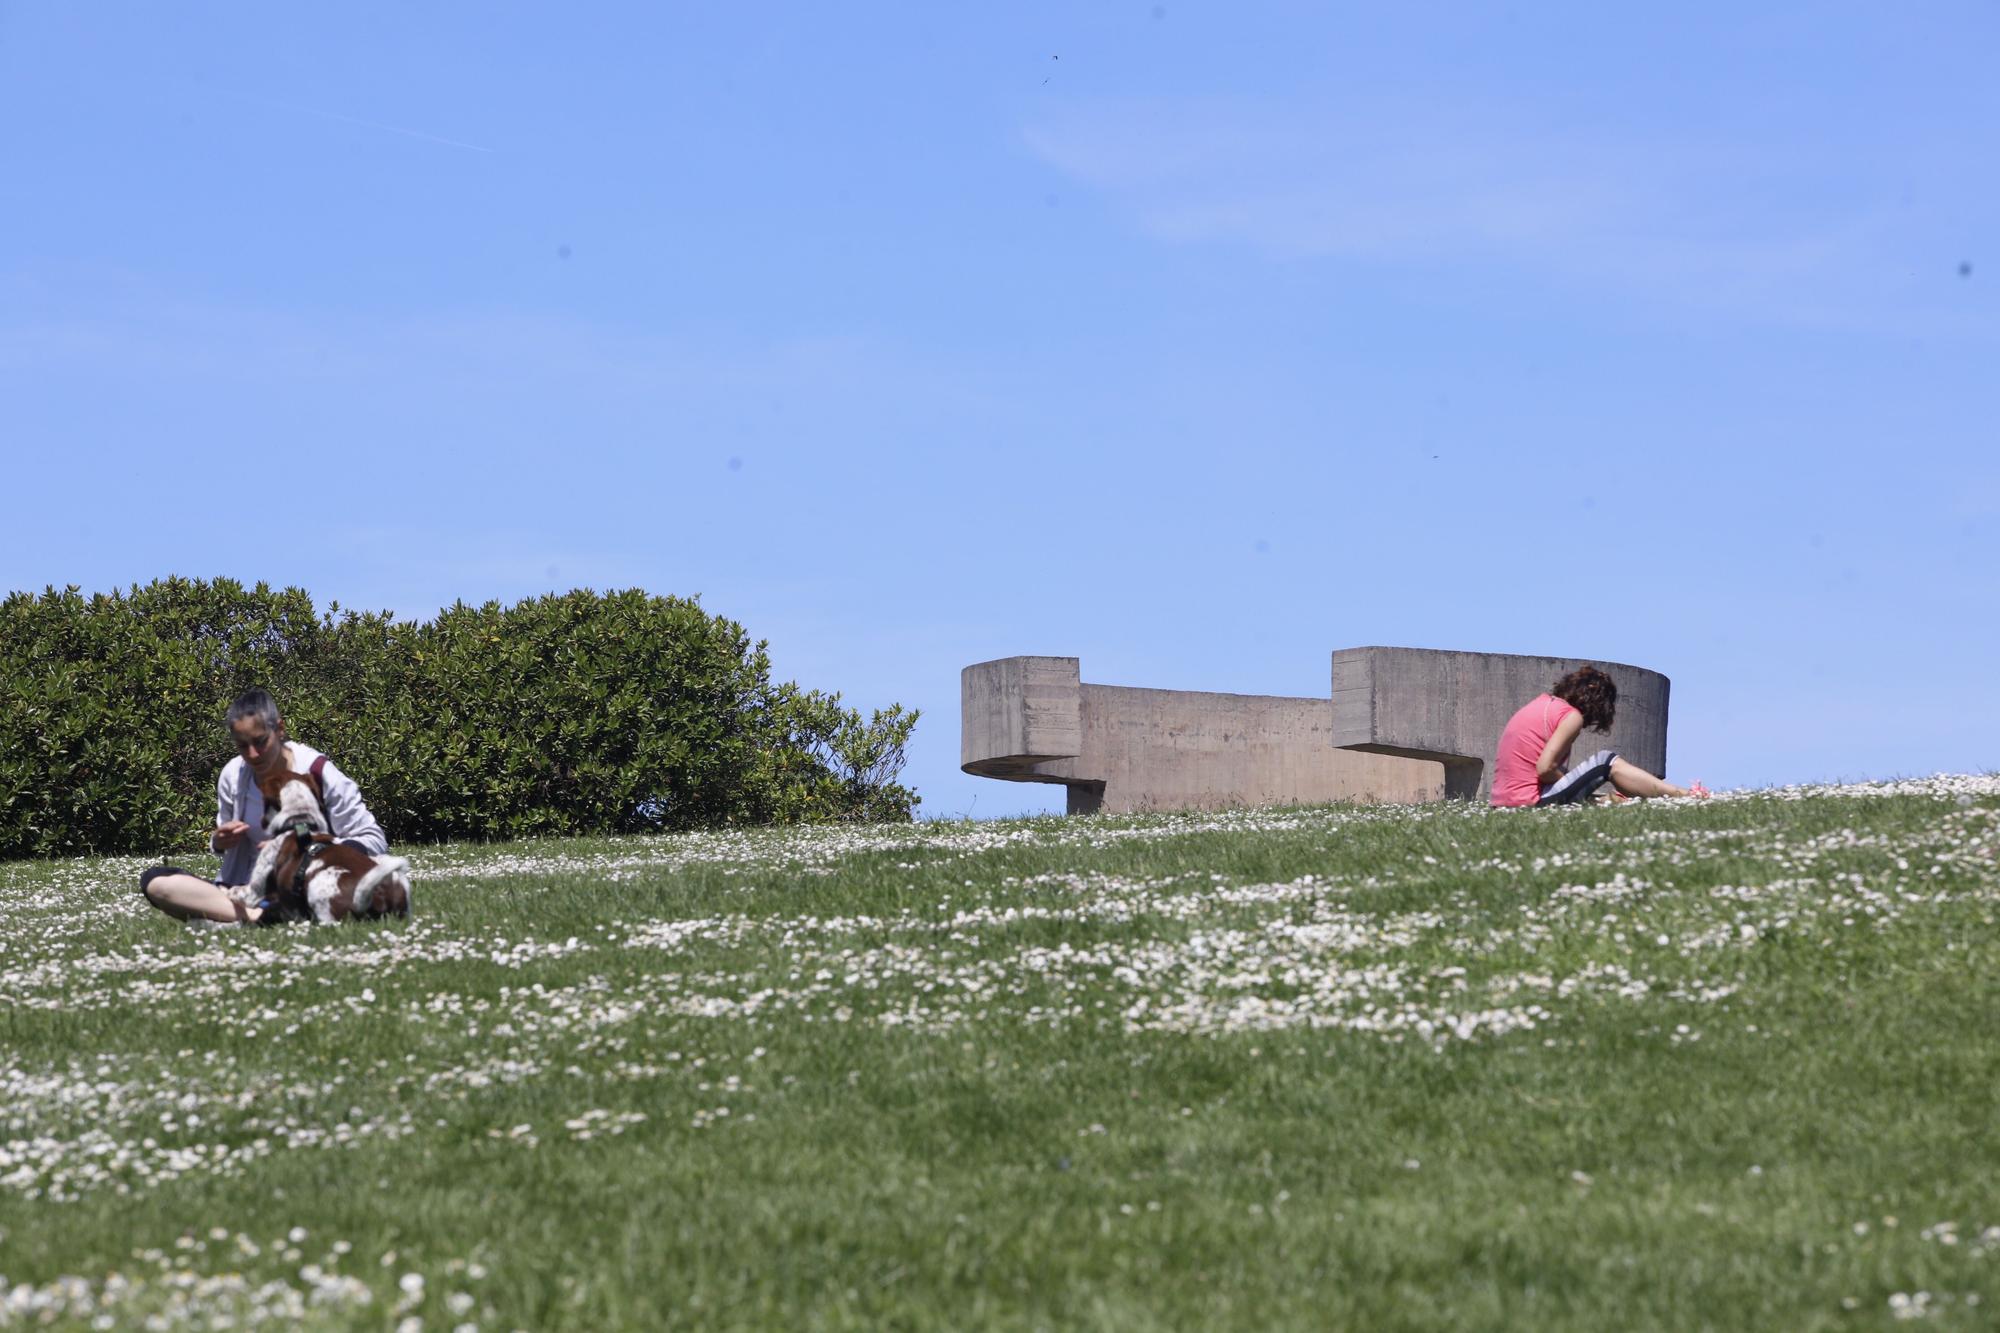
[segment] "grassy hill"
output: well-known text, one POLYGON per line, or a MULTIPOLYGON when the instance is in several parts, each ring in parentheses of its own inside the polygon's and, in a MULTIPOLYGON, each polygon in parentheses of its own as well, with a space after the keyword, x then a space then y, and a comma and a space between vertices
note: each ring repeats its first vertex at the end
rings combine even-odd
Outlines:
POLYGON ((710 1326, 1853 1328, 1914 1318, 1973 1328, 2000 1313, 2000 778, 1947 778, 1542 813, 1379 806, 416 848, 419 918, 409 925, 194 934, 143 908, 133 860, 0 865, 0 1321, 206 1326, 268 1318, 334 1327, 596 1328, 710 1326))

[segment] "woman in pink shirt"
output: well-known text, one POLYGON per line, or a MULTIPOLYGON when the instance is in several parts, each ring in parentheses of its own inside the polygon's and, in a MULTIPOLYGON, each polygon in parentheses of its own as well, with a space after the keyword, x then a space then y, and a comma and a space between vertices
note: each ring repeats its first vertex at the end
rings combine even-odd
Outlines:
POLYGON ((1617 689, 1609 674, 1586 665, 1566 675, 1515 713, 1503 730, 1494 767, 1491 804, 1511 807, 1568 804, 1584 800, 1607 780, 1621 796, 1660 797, 1707 796, 1699 782, 1684 790, 1633 766, 1609 749, 1599 750, 1571 769, 1568 758, 1575 739, 1586 726, 1601 733, 1609 730, 1615 717, 1617 689))

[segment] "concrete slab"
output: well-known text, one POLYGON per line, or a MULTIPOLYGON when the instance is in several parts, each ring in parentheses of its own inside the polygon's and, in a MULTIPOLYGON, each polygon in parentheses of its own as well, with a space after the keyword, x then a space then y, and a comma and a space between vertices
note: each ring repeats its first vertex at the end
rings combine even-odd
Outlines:
POLYGON ((1081 682, 1079 659, 1071 657, 1014 657, 976 664, 962 671, 962 769, 972 775, 1065 785, 1069 814, 1279 804, 1437 800, 1444 791, 1444 768, 1436 761, 1342 750, 1333 743, 1333 712, 1329 700, 1105 686, 1081 682))

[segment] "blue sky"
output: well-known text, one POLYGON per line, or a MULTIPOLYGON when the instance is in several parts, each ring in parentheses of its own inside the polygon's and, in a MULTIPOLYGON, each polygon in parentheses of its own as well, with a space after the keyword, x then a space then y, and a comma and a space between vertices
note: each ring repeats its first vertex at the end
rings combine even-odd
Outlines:
POLYGON ((1335 647, 1377 643, 1606 657, 1673 677, 1672 776, 1729 785, 2000 767, 2000 704, 1995 703, 2000 391, 2000 84, 1989 73, 2000 11, 1982 4, 1729 6, 1166 4, 97 6, 0 2, 0 390, 8 442, 0 570, 8 588, 111 588, 173 574, 302 585, 318 599, 424 617, 444 605, 584 586, 694 595, 768 640, 779 672, 867 707, 898 701, 924 709, 908 771, 932 816, 1057 808, 1061 793, 958 773, 958 669, 996 655, 1074 654, 1094 682, 1321 696, 1335 647))

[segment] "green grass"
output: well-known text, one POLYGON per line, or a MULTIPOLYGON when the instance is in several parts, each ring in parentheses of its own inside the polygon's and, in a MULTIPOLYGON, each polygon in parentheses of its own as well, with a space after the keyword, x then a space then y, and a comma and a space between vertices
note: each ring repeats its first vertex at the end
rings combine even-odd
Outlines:
POLYGON ((130 859, 0 865, 0 1275, 0 1321, 210 1326, 266 1318, 357 1328, 857 1327, 1853 1328, 1914 1319, 1975 1328, 2000 1311, 2000 931, 2000 780, 1969 778, 1562 812, 1493 812, 1465 807, 1324 809, 420 848, 414 924, 193 935, 141 905, 130 859))

